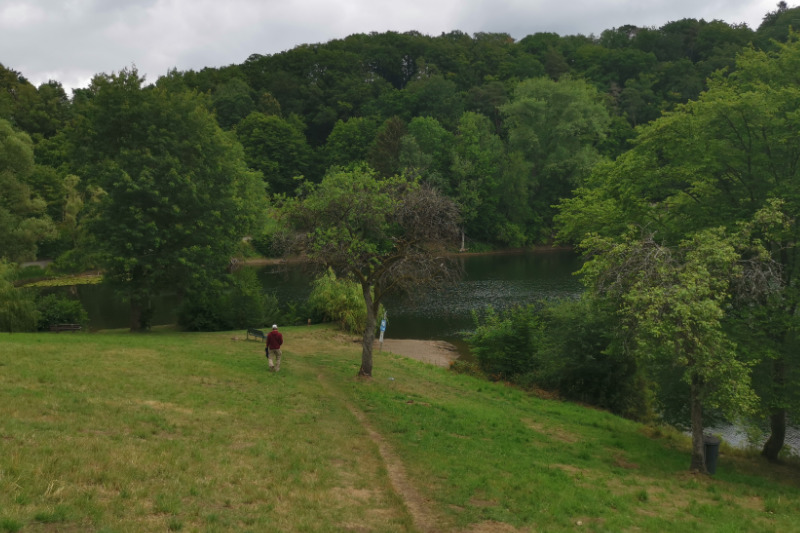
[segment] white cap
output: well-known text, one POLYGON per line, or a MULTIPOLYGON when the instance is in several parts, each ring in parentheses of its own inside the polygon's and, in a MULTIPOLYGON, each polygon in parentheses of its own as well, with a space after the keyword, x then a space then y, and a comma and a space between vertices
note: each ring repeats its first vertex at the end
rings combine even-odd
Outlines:
POLYGON ((274 324, 272 325, 272 329, 278 329, 278 326, 274 324))

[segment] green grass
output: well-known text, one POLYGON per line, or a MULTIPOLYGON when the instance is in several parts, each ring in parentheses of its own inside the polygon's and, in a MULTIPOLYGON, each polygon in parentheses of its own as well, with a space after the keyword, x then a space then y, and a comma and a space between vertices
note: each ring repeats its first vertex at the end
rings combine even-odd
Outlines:
POLYGON ((358 380, 359 345, 325 327, 284 328, 285 342, 281 373, 269 374, 261 343, 243 340, 243 332, 204 334, 178 333, 165 328, 143 336, 125 332, 16 334, 0 336, 0 531, 309 531, 575 531, 686 531, 777 532, 797 530, 800 513, 800 471, 795 464, 779 466, 723 448, 715 477, 688 474, 689 443, 682 435, 652 430, 601 411, 527 395, 521 391, 388 354, 376 353, 374 379, 358 380))

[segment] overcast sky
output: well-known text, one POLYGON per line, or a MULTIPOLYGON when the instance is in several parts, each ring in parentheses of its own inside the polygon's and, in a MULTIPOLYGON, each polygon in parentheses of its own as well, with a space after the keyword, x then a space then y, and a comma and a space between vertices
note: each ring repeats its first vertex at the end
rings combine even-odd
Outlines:
POLYGON ((93 74, 109 73, 134 65, 151 83, 170 69, 191 70, 242 63, 250 54, 275 54, 305 43, 320 43, 358 33, 414 30, 434 36, 457 29, 469 34, 480 32, 505 32, 518 39, 537 32, 553 32, 563 35, 599 35, 602 31, 627 24, 656 27, 685 18, 725 21, 757 28, 765 14, 776 9, 777 0, 353 0, 0 0, 0 64, 19 72, 36 85, 51 79, 59 81, 68 89, 87 86, 93 74))

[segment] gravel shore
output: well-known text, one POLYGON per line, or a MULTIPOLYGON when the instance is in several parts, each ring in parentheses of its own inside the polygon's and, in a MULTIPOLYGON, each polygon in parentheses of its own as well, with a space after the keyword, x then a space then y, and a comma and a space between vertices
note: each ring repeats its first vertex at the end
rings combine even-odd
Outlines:
POLYGON ((376 341, 374 347, 374 354, 380 354, 382 351, 416 359, 423 362, 443 367, 448 367, 450 363, 458 358, 458 353, 456 347, 448 342, 435 340, 390 339, 385 339, 381 350, 380 342, 376 341))

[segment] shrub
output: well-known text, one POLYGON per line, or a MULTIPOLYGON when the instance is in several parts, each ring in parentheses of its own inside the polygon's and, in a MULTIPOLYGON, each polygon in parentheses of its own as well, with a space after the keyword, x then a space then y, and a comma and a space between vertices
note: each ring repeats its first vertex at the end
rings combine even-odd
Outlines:
POLYGON ((32 331, 36 329, 37 313, 33 296, 33 292, 22 288, 15 288, 13 284, 16 274, 16 266, 0 259, 0 330, 8 332, 32 331))
POLYGON ((648 419, 653 411, 649 384, 634 357, 622 348, 622 343, 617 340, 617 329, 614 313, 605 310, 598 302, 583 299, 578 301, 553 302, 512 308, 500 314, 489 308, 482 318, 475 314, 476 330, 467 340, 483 372, 492 378, 506 380, 527 388, 539 388, 557 391, 562 397, 608 409, 623 416, 636 419, 648 419))
POLYGON ((616 316, 611 310, 605 309, 601 302, 584 298, 577 301, 565 301, 544 306, 540 313, 547 336, 540 355, 541 369, 539 386, 546 389, 556 389, 563 397, 601 407, 626 417, 641 420, 650 419, 653 408, 649 385, 640 366, 634 356, 625 349, 619 339, 616 316))
POLYGON ((537 364, 536 357, 542 334, 542 330, 534 305, 514 307, 501 314, 496 312, 492 307, 488 307, 483 317, 473 313, 477 329, 466 339, 482 371, 495 379, 510 380, 517 376, 534 371, 537 364))
POLYGON ((214 331, 251 328, 259 328, 278 319, 280 315, 277 298, 270 294, 263 294, 261 285, 254 270, 246 268, 238 271, 230 276, 228 286, 213 287, 192 294, 184 300, 178 311, 178 324, 188 331, 214 331))
POLYGON ((458 374, 463 374, 475 377, 482 378, 486 377, 476 362, 459 360, 455 360, 450 363, 449 370, 458 374))
POLYGON ((276 229, 268 229, 261 233, 252 237, 250 243, 253 249, 261 255, 265 257, 272 258, 284 256, 291 244, 291 238, 287 233, 276 229))
POLYGON ((352 333, 362 333, 366 322, 366 307, 360 285, 352 281, 338 279, 332 269, 328 269, 325 273, 318 277, 312 284, 312 290, 308 299, 308 309, 323 321, 330 321, 338 323, 343 330, 352 333))
POLYGON ((38 265, 32 265, 20 268, 16 276, 18 280, 31 280, 39 278, 43 278, 46 274, 46 270, 38 265))
POLYGON ((89 321, 88 314, 79 300, 70 298, 55 293, 51 293, 39 298, 37 302, 38 317, 37 328, 40 331, 48 330, 50 325, 67 323, 74 324, 79 324, 85 328, 89 321))

